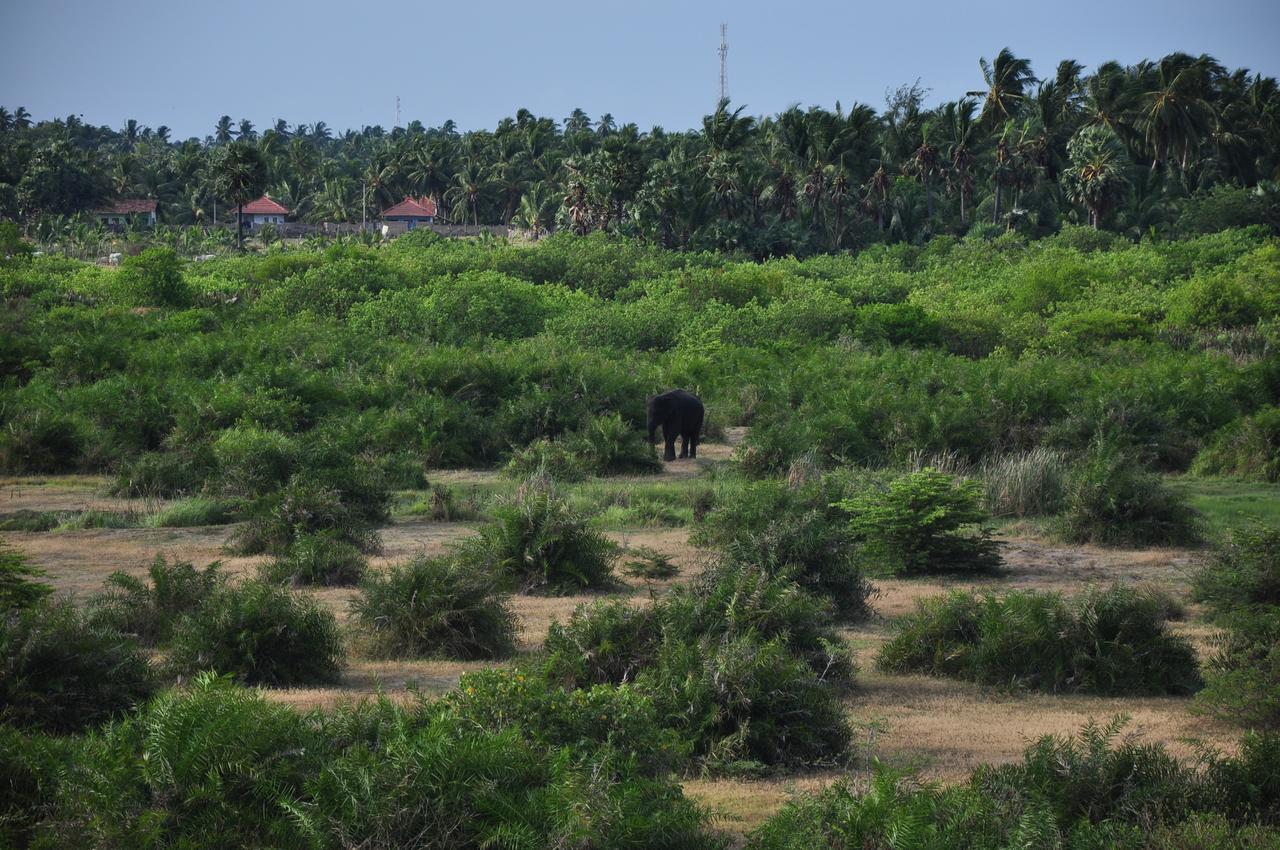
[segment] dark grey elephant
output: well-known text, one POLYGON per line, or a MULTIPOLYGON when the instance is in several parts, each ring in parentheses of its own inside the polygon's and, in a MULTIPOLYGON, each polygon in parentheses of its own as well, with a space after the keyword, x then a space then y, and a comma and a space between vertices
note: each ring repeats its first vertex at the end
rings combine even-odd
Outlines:
POLYGON ((697 445, 701 435, 705 412, 702 402, 694 395, 682 389, 676 389, 651 397, 647 403, 647 426, 650 445, 654 444, 657 427, 662 426, 665 444, 664 461, 676 460, 675 441, 678 435, 681 439, 680 458, 696 458, 697 445))

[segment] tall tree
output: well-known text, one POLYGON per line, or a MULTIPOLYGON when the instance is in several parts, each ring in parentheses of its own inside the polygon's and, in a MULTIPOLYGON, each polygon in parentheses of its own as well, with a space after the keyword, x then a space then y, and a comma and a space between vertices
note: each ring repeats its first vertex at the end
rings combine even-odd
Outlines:
POLYGON ((243 207, 262 194, 268 177, 266 163, 257 147, 247 142, 235 142, 224 146, 218 150, 211 164, 216 193, 227 200, 236 207, 237 229, 237 248, 243 252, 243 207))

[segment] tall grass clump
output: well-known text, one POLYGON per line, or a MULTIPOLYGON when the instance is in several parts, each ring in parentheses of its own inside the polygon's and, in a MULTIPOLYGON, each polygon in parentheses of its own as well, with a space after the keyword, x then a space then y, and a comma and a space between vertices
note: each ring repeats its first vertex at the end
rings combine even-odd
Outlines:
POLYGON ((978 466, 977 474, 981 482, 984 506, 994 517, 1015 517, 1048 516, 1058 513, 1064 499, 1070 467, 1065 454, 1041 447, 1019 453, 998 455, 986 459, 978 466))
POLYGON ((169 505, 147 518, 146 523, 149 527, 162 528, 182 528, 217 525, 223 525, 234 521, 236 514, 236 506, 231 501, 198 497, 191 497, 169 505))
POLYGON ((53 587, 38 580, 46 575, 44 571, 30 565, 23 554, 0 539, 0 614, 10 610, 27 608, 37 604, 53 592, 53 587))
POLYGON ((17 610, 0 613, 0 723, 61 734, 76 732, 120 716, 155 692, 156 678, 147 657, 133 638, 86 618, 70 601, 56 600, 17 610))
POLYGON ((103 590, 89 600, 90 617, 95 622, 134 637, 146 646, 155 646, 168 640, 179 619, 195 612, 215 593, 225 587, 226 581, 218 561, 198 570, 191 562, 167 561, 163 555, 157 555, 146 573, 151 583, 123 572, 115 572, 106 579, 103 590))
POLYGON ((892 575, 917 575, 945 572, 988 572, 997 569, 1001 562, 998 542, 993 539, 989 515, 982 507, 978 482, 961 480, 930 467, 894 478, 885 489, 871 488, 839 501, 837 505, 850 515, 849 524, 856 538, 863 543, 862 555, 867 562, 892 575))
POLYGON ((1176 546, 1197 545, 1201 540, 1198 516, 1181 495, 1168 487, 1158 475, 1143 468, 1135 458, 1115 446, 1095 445, 1077 465, 1070 476, 1058 526, 1061 536, 1069 542, 1119 546, 1176 546))
POLYGON ((874 591, 865 575, 858 554, 858 539, 845 513, 833 504, 844 494, 843 482, 834 475, 796 476, 789 480, 761 480, 742 484, 730 480, 715 490, 711 509, 705 513, 691 536, 695 542, 716 547, 727 562, 760 567, 772 574, 784 574, 810 592, 831 601, 839 618, 852 621, 868 617, 874 591))
POLYGON ((449 557, 420 557, 382 573, 367 576, 351 604, 352 615, 360 631, 367 637, 372 653, 380 657, 440 657, 467 660, 500 658, 514 652, 517 623, 501 591, 501 578, 449 557))
POLYGON ((368 562, 363 553, 354 545, 330 532, 306 533, 295 539, 285 554, 262 567, 262 576, 269 581, 299 585, 348 586, 357 584, 368 569, 368 562))
POLYGON ((956 593, 919 602, 915 612, 899 621, 893 638, 877 653, 877 667, 887 672, 915 672, 970 680, 984 684, 1037 691, 1129 695, 1187 695, 1195 692, 1202 684, 1193 647, 1183 638, 1171 633, 1167 626, 1168 599, 1119 585, 1108 589, 1093 588, 1068 600, 1054 593, 1013 592, 1003 596, 956 593))
POLYGON ((491 521, 481 526, 477 537, 463 544, 459 552, 464 561, 503 576, 526 591, 541 590, 554 593, 606 587, 613 582, 613 563, 618 554, 618 546, 588 526, 586 519, 573 512, 553 481, 536 475, 521 483, 514 494, 494 507, 491 521))
POLYGON ((187 676, 206 670, 230 675, 247 684, 283 686, 331 683, 337 680, 344 658, 341 635, 334 615, 312 598, 291 592, 275 584, 256 580, 220 589, 197 610, 180 621, 173 631, 167 663, 174 672, 187 676))

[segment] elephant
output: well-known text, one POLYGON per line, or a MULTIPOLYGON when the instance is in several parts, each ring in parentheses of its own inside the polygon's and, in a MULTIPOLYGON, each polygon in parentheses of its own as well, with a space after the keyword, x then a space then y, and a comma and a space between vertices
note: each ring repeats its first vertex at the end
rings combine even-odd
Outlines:
POLYGON ((705 413, 704 406, 698 397, 682 389, 676 389, 651 397, 647 403, 647 426, 650 446, 655 442, 656 429, 661 425, 665 444, 664 461, 676 460, 675 443, 677 435, 681 438, 680 458, 696 458, 697 446, 701 434, 705 413))

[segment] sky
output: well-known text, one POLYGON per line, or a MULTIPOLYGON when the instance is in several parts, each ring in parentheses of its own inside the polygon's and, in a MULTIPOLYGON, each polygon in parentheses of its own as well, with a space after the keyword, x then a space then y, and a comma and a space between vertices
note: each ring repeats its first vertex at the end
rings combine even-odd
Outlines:
POLYGON ((149 126, 168 125, 174 139, 208 135, 221 114, 249 118, 261 129, 284 117, 290 124, 324 121, 334 130, 396 124, 396 96, 400 97, 401 125, 416 119, 431 127, 452 118, 462 130, 489 128, 521 107, 561 120, 578 106, 594 118, 607 111, 619 122, 681 130, 696 127, 719 98, 719 25, 728 23, 728 92, 751 115, 773 114, 788 107, 860 102, 882 108, 887 90, 919 79, 934 104, 982 87, 979 56, 993 57, 1004 45, 1031 59, 1038 76, 1051 76, 1060 58, 1073 58, 1089 67, 1113 58, 1127 64, 1173 52, 1210 53, 1226 64, 1280 77, 1280 0, 1076 0, 1072 2, 949 0, 810 2, 618 0, 469 0, 375 3, 278 0, 0 0, 0 106, 27 108, 37 120, 76 114, 89 123, 120 128, 129 117, 149 126))

